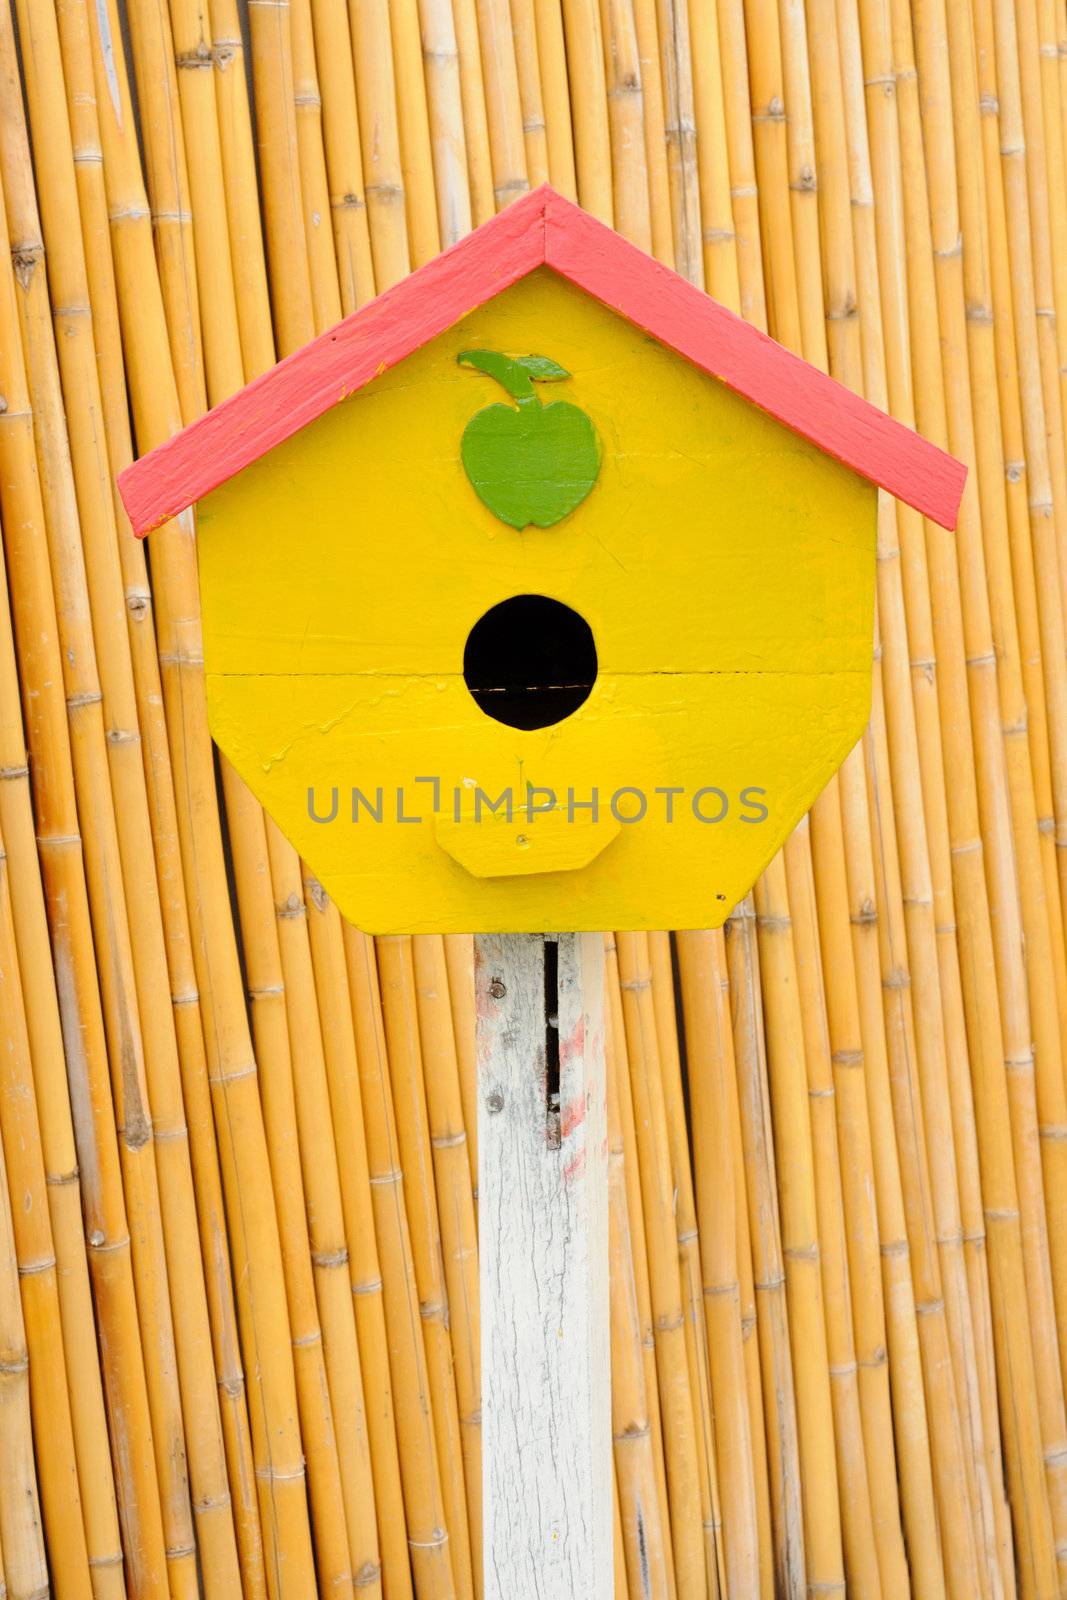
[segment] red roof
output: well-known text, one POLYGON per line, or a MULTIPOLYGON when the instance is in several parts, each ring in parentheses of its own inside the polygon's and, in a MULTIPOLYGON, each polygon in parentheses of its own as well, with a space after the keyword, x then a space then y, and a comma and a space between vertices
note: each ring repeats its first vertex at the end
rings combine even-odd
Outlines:
POLYGON ((117 482, 135 531, 141 536, 180 512, 531 271, 546 265, 840 462, 945 527, 954 528, 966 473, 962 464, 748 324, 545 185, 520 199, 448 250, 296 352, 123 472, 117 482))

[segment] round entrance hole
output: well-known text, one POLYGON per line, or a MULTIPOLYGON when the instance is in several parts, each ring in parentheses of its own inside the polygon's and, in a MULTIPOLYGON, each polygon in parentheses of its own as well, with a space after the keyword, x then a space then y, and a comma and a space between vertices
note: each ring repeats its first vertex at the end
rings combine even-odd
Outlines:
POLYGON ((559 601, 540 595, 528 594, 513 596, 489 609, 472 628, 464 650, 464 680, 481 711, 504 725, 525 730, 543 728, 562 721, 580 707, 589 695, 597 677, 597 657, 592 631, 583 617, 559 601))

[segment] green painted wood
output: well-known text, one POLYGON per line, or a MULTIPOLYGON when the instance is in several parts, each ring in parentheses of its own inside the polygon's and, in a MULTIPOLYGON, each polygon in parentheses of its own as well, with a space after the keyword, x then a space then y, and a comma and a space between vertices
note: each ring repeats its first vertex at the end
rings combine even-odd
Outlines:
POLYGON ((533 355, 513 358, 492 350, 470 350, 460 353, 457 361, 496 380, 516 403, 514 407, 498 402, 476 413, 467 425, 461 441, 461 457, 466 474, 479 498, 499 520, 517 529, 553 526, 582 503, 595 485, 600 469, 600 445, 593 423, 586 413, 569 401, 542 402, 533 386, 534 382, 560 382, 571 375, 548 357, 533 355))

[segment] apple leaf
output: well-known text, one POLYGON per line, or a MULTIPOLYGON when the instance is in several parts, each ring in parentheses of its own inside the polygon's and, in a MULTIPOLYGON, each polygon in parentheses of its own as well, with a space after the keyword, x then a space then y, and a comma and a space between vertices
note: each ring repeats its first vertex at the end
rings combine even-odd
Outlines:
POLYGON ((536 355, 529 355, 515 358, 516 363, 527 371, 533 380, 542 382, 559 381, 570 377, 569 372, 557 363, 547 357, 536 355))

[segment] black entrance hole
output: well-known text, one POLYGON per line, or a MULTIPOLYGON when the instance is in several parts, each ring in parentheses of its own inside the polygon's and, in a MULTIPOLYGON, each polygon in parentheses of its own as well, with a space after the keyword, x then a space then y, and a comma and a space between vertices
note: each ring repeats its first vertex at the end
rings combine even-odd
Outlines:
POLYGON ((481 710, 504 725, 529 730, 550 726, 572 714, 587 698, 597 677, 597 654, 589 623, 570 607, 544 596, 524 593, 493 606, 471 629, 464 651, 464 681, 481 710))

